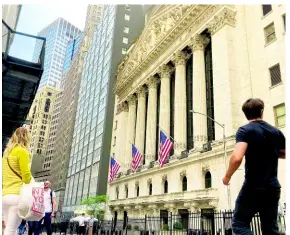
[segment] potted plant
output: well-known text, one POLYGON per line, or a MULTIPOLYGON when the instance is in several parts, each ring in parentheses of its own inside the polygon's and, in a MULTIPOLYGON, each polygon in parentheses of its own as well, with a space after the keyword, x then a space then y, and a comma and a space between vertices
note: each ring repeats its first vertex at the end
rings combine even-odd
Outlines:
POLYGON ((163 230, 165 231, 169 231, 169 226, 167 224, 163 224, 163 230))
POLYGON ((183 224, 180 222, 175 222, 173 225, 173 229, 176 230, 183 230, 183 224))
POLYGON ((132 227, 131 224, 128 224, 127 226, 127 230, 130 231, 131 231, 132 227))

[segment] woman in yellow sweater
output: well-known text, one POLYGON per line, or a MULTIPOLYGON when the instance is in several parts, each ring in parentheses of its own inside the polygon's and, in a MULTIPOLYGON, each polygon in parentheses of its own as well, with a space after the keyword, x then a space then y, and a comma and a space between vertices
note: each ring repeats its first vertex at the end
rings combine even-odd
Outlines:
POLYGON ((29 145, 29 133, 27 129, 23 127, 19 127, 13 134, 7 146, 2 159, 2 213, 4 217, 5 226, 5 230, 4 235, 15 235, 18 227, 20 224, 22 219, 18 215, 18 209, 17 205, 19 200, 20 190, 23 184, 29 184, 32 177, 30 169, 30 156, 28 151, 29 145))

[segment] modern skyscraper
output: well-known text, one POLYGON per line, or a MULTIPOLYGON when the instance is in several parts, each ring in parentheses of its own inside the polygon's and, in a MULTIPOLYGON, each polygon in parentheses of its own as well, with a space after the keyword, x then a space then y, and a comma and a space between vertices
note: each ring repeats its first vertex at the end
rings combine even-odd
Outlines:
MULTIPOLYGON (((39 89, 47 85, 51 87, 59 88, 62 76, 64 60, 68 42, 73 39, 80 35, 81 30, 76 27, 67 21, 61 18, 59 18, 43 29, 38 35, 46 38, 46 47, 45 58, 44 71, 39 85, 39 89)), ((34 51, 33 60, 35 63, 38 58, 39 52, 41 48, 41 44, 37 40, 34 51)))
POLYGON ((78 208, 82 199, 92 195, 101 194, 106 194, 108 173, 108 168, 113 117, 114 103, 113 89, 115 82, 115 75, 118 64, 123 57, 132 41, 137 38, 144 26, 146 9, 140 5, 104 5, 103 19, 97 27, 95 34, 85 59, 84 69, 82 77, 75 123, 72 146, 71 150, 64 201, 64 212, 71 213, 78 208))
POLYGON ((46 153, 47 159, 49 159, 51 163, 49 178, 56 193, 56 199, 60 213, 64 197, 64 193, 70 153, 74 128, 77 105, 81 78, 82 75, 84 58, 93 36, 93 34, 99 21, 96 17, 98 9, 103 10, 102 5, 89 5, 88 7, 85 28, 84 32, 80 36, 75 39, 70 41, 67 46, 65 64, 64 62, 63 77, 61 83, 61 90, 57 96, 55 104, 55 108, 53 114, 53 119, 50 131, 49 140, 49 144, 46 153), (96 9, 93 13, 92 9, 96 9))

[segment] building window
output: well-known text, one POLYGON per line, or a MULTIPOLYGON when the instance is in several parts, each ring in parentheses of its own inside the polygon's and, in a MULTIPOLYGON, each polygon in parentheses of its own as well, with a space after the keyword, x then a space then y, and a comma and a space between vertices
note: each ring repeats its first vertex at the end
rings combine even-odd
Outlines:
POLYGON ((129 21, 130 19, 130 15, 126 14, 125 15, 125 20, 129 21))
POLYGON ((213 78, 213 68, 212 55, 212 51, 211 40, 210 42, 206 48, 204 53, 205 55, 205 66, 206 86, 206 94, 207 116, 211 118, 212 119, 211 121, 208 117, 207 120, 207 128, 208 142, 215 140, 215 125, 214 121, 212 121, 215 119, 214 114, 214 99, 213 78))
POLYGON ((117 126, 118 122, 116 121, 115 120, 115 125, 114 130, 118 129, 117 128, 117 126))
POLYGON ((124 33, 128 34, 129 32, 129 28, 128 27, 124 27, 124 33))
POLYGON ((117 145, 116 144, 116 135, 114 138, 113 146, 117 145))
POLYGON ((275 117, 276 127, 284 127, 285 125, 285 118, 286 114, 285 111, 285 103, 279 105, 275 107, 274 106, 274 111, 275 117))
POLYGON ((131 9, 129 5, 126 5, 125 8, 127 11, 130 11, 131 9))
POLYGON ((149 195, 152 195, 152 183, 150 183, 149 188, 149 195))
POLYGON ((182 180, 182 191, 187 191, 187 178, 185 175, 182 180))
POLYGON ((211 177, 211 173, 208 171, 205 175, 205 188, 211 188, 212 186, 211 177))
POLYGON ((284 27, 284 31, 286 31, 286 15, 285 13, 282 17, 283 19, 284 27))
POLYGON ((128 44, 128 38, 124 37, 123 38, 123 42, 124 44, 128 44))
POLYGON ((122 54, 125 55, 127 53, 127 49, 126 48, 122 48, 122 54))
POLYGON ((272 23, 265 28, 264 29, 266 44, 268 44, 276 40, 275 30, 274 23, 272 23))
POLYGON ((125 186, 125 197, 128 198, 128 186, 125 186))
POLYGON ((116 191, 116 199, 119 199, 119 188, 117 186, 116 191))
POLYGON ((51 96, 52 94, 53 93, 49 92, 48 91, 47 96, 51 96))
POLYGON ((274 66, 269 69, 270 73, 271 81, 271 86, 274 86, 282 82, 281 77, 280 67, 278 63, 277 65, 274 66))
POLYGON ((165 180, 164 185, 164 192, 165 194, 168 193, 168 182, 169 181, 165 180))
POLYGON ((272 7, 269 3, 268 5, 262 5, 263 15, 264 16, 271 12, 272 11, 272 7))
POLYGON ((50 107, 50 103, 51 103, 50 99, 46 99, 44 111, 47 112, 49 112, 50 107))
POLYGON ((139 197, 139 186, 137 186, 136 189, 136 196, 139 197))

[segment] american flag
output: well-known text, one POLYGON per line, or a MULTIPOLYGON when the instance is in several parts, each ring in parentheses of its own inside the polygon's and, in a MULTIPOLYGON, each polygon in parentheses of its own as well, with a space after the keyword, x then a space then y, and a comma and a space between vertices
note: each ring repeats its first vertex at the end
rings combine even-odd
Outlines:
POLYGON ((112 157, 111 156, 110 165, 110 182, 112 182, 116 176, 120 168, 120 164, 118 164, 116 160, 112 157))
POLYGON ((139 166, 143 157, 143 156, 133 144, 132 145, 132 154, 133 158, 132 163, 132 173, 134 173, 139 166))
POLYGON ((161 131, 160 132, 160 144, 159 157, 159 161, 160 167, 163 167, 164 163, 165 164, 171 150, 173 146, 173 144, 167 136, 161 131))

